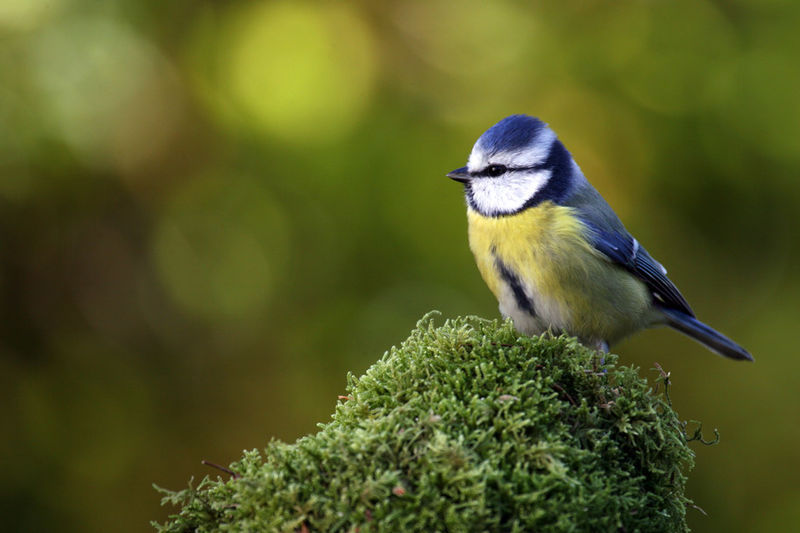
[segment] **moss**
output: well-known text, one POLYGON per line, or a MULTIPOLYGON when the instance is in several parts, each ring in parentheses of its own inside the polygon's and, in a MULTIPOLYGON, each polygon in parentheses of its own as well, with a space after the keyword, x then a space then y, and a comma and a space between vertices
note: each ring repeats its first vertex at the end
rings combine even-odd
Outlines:
POLYGON ((612 354, 604 360, 569 337, 520 338, 510 323, 458 318, 436 328, 428 315, 399 348, 392 348, 361 377, 348 376, 347 398, 338 404, 331 421, 293 444, 270 442, 263 454, 252 450, 230 468, 237 474, 229 480, 205 479, 198 487, 167 494, 164 500, 180 507, 180 512, 157 529, 167 532, 218 531, 686 531, 685 471, 694 463, 678 418, 662 395, 656 393, 634 368, 618 366, 612 354))

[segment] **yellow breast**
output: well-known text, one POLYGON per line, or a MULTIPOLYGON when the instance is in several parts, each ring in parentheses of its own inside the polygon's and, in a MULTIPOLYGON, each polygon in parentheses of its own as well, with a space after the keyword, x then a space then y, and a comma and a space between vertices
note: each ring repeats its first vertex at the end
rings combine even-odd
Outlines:
POLYGON ((645 326, 649 320, 650 296, 644 284, 622 268, 611 263, 592 247, 585 237, 585 227, 573 214, 571 208, 544 202, 537 206, 509 216, 486 217, 468 208, 469 242, 483 279, 498 299, 503 314, 512 317, 518 330, 527 334, 537 334, 548 328, 578 336, 581 340, 613 342, 645 326), (508 282, 499 269, 500 264, 513 272, 533 306, 534 319, 520 309, 508 282))

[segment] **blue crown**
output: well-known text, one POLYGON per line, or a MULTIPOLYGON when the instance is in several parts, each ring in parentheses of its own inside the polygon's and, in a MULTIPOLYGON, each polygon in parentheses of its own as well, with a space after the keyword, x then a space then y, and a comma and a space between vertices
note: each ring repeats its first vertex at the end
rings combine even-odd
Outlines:
POLYGON ((512 115, 503 119, 485 132, 478 140, 479 146, 488 153, 521 149, 531 145, 546 126, 546 124, 537 118, 526 115, 512 115))

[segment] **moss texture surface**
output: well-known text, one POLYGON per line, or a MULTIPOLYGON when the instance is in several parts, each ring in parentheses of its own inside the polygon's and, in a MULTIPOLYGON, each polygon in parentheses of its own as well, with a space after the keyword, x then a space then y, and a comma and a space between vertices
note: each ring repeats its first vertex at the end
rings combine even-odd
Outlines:
POLYGON ((271 441, 264 452, 250 451, 230 467, 237 475, 228 479, 204 479, 198 487, 167 494, 164 500, 180 508, 159 530, 172 532, 245 531, 686 531, 685 473, 694 461, 678 418, 663 397, 634 369, 618 365, 612 354, 604 360, 571 338, 522 338, 509 323, 471 319, 449 320, 437 328, 427 316, 399 348, 392 348, 361 377, 348 376, 347 398, 338 404, 330 422, 292 444, 271 441))

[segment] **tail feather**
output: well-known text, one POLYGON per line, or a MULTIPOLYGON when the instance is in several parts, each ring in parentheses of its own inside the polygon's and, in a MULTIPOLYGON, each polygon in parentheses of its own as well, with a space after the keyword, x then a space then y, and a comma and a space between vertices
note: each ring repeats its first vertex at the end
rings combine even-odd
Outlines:
POLYGON ((753 357, 743 348, 731 340, 695 318, 685 313, 671 309, 663 309, 668 325, 701 343, 709 349, 718 354, 732 359, 754 361, 753 357))

